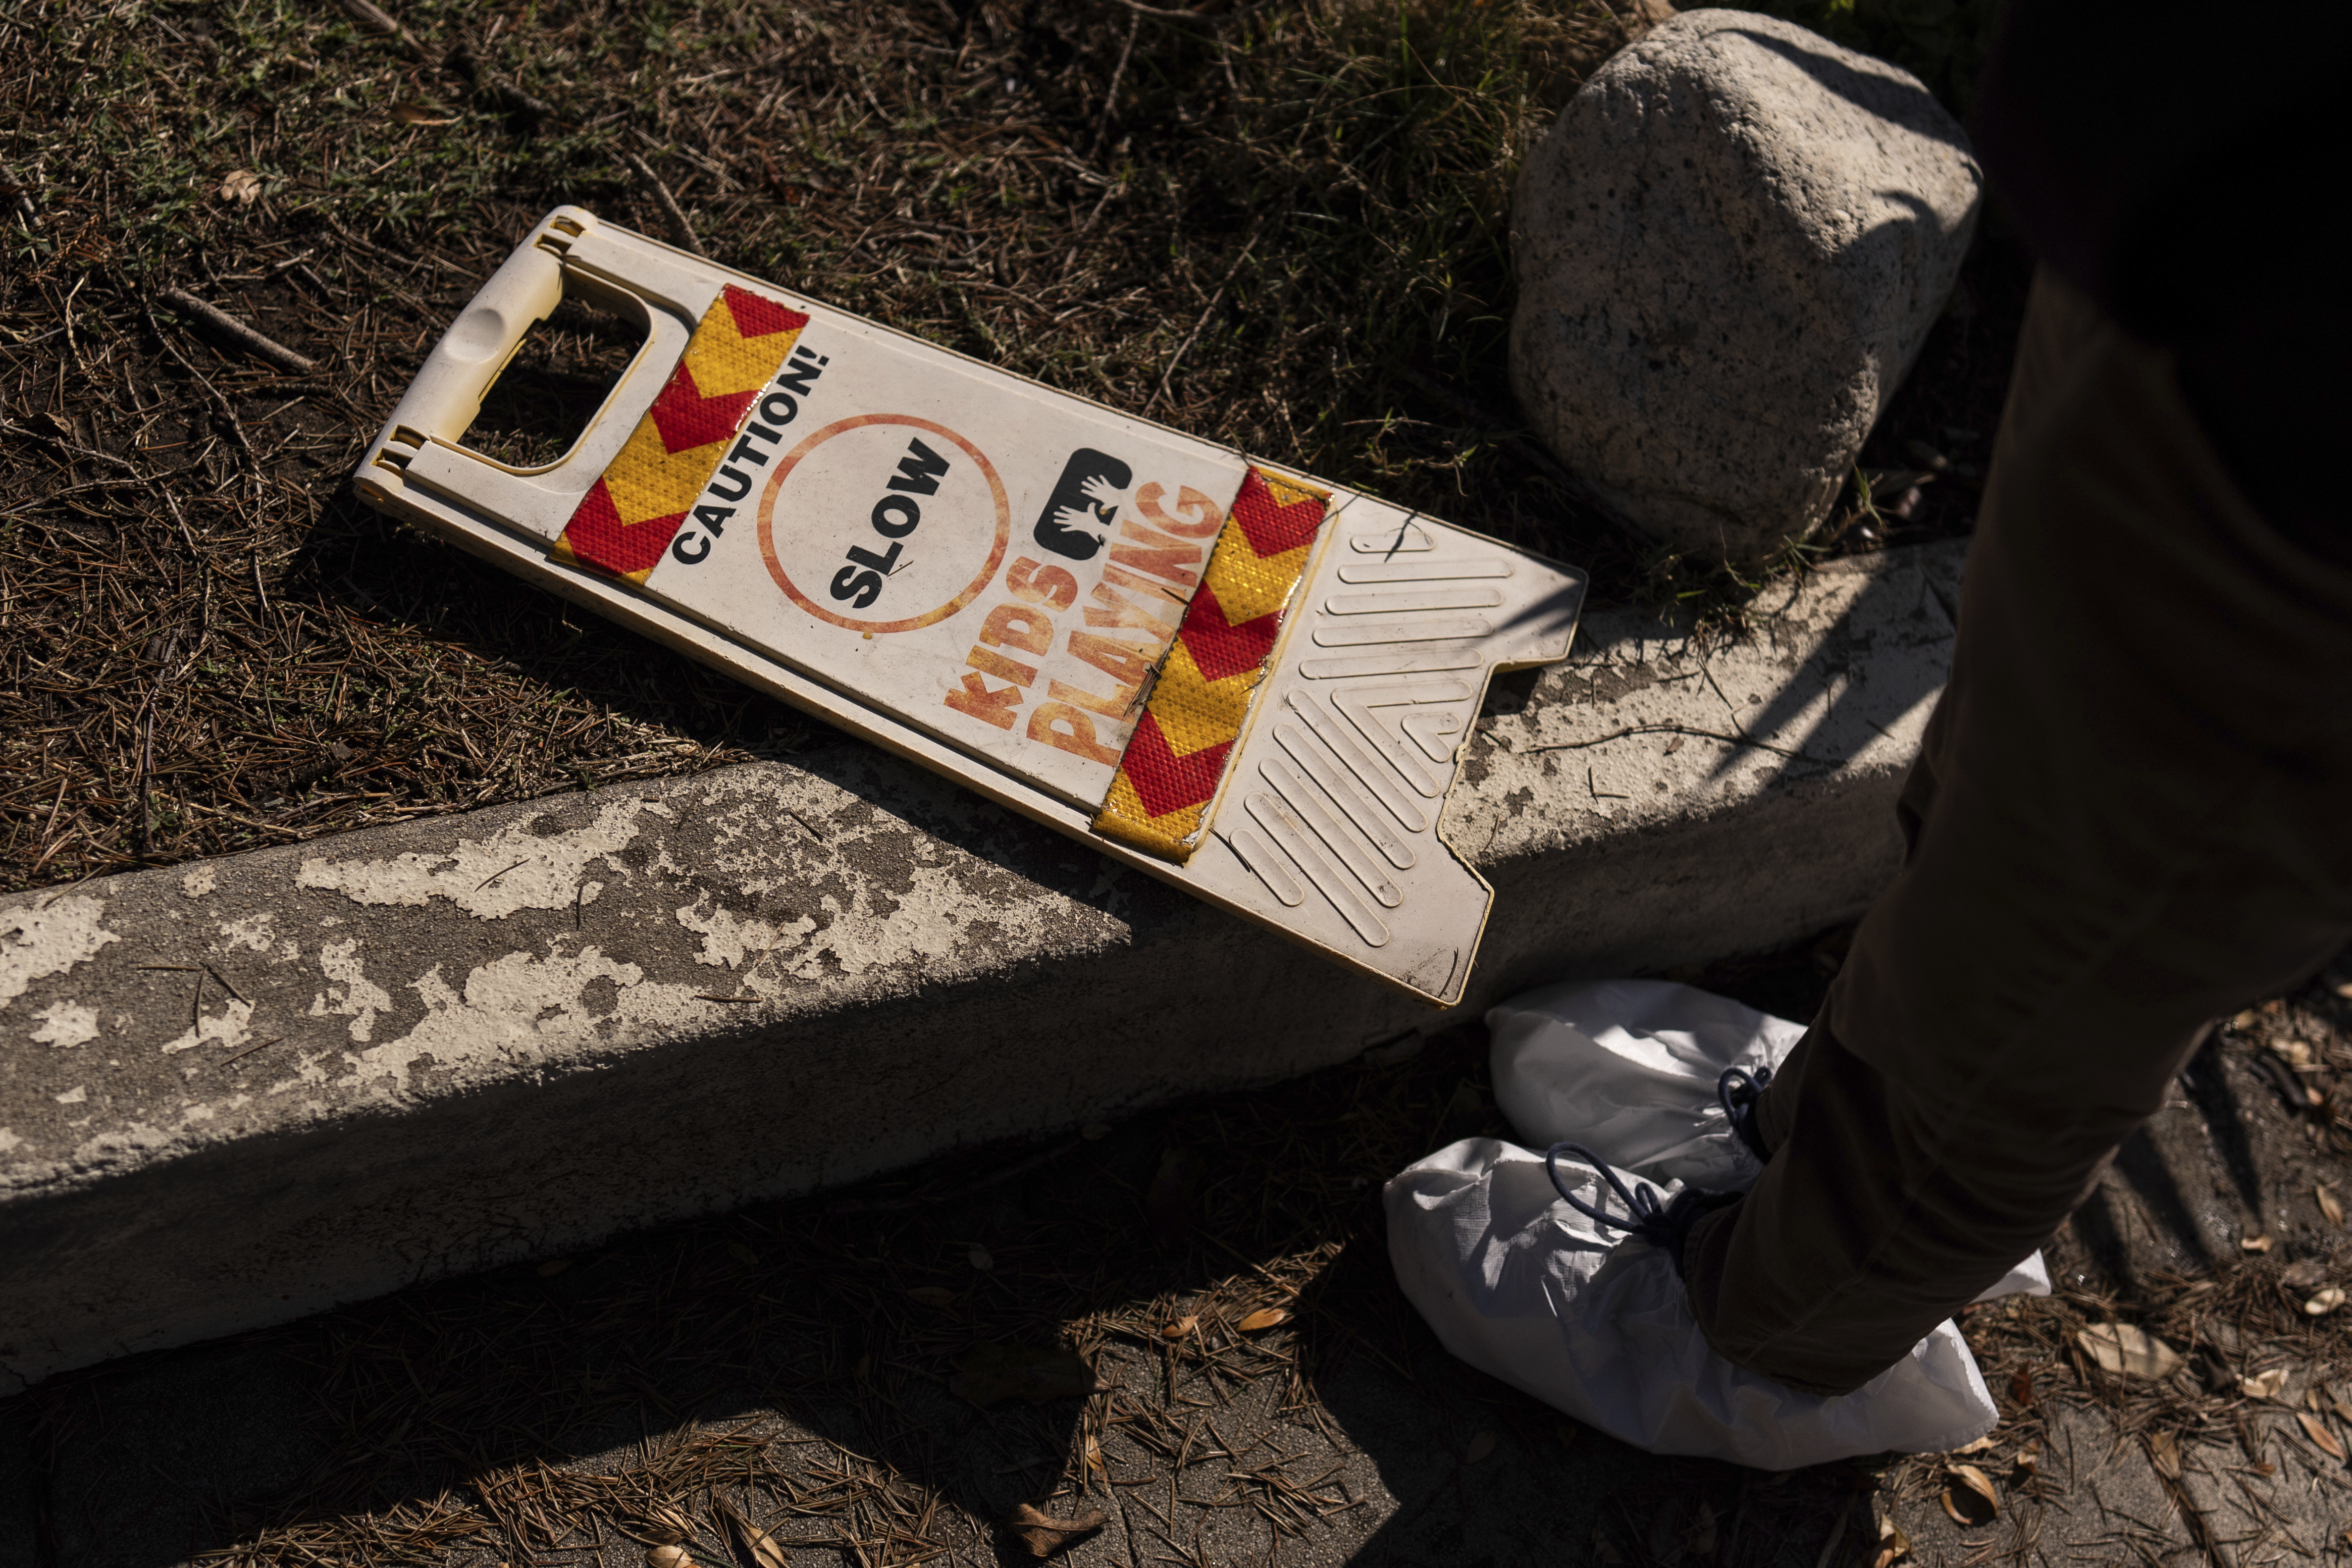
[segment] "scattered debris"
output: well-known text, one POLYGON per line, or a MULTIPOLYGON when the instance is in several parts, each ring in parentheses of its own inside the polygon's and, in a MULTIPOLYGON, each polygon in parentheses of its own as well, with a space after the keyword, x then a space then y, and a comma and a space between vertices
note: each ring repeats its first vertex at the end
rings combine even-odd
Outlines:
POLYGON ((2095 1324, 2077 1332, 2076 1340, 2105 1372, 2127 1377, 2153 1380, 2168 1378, 2182 1365, 2182 1358, 2172 1347, 2134 1325, 2116 1322, 2095 1324))
POLYGON ((2238 1387, 2240 1392, 2249 1398, 2268 1401, 2275 1400, 2288 1379, 2290 1370, 2279 1365, 2254 1375, 2240 1377, 2238 1387))
POLYGON ((1948 1473, 1951 1478, 1982 1499, 1985 1503, 1997 1512, 2000 1505, 2000 1498, 1991 1481, 1979 1468, 1967 1463, 1948 1466, 1948 1473))
POLYGON ((696 237, 691 222, 671 189, 636 153, 625 151, 622 154, 623 160, 654 197, 668 220, 677 245, 697 256, 709 258, 709 254, 696 237))
POLYGON ((215 335, 227 339, 234 345, 280 368, 299 374, 314 374, 318 368, 316 363, 263 334, 242 321, 177 287, 166 287, 157 290, 157 300, 210 329, 215 335))
POLYGON ((1107 1521, 1101 1510, 1091 1509, 1073 1519, 1062 1520, 1050 1517, 1029 1504, 1019 1505, 1006 1522, 1009 1530, 1022 1541, 1033 1556, 1042 1559, 1079 1540, 1098 1531, 1107 1521))
POLYGON ((711 1501, 714 1509, 725 1522, 741 1551, 760 1568, 791 1568, 789 1553, 782 1543, 757 1527, 724 1493, 713 1490, 711 1501))
POLYGON ((434 53, 394 16, 367 0, 341 0, 342 7, 352 18, 369 30, 380 36, 394 37, 417 60, 431 64, 435 58, 434 53))

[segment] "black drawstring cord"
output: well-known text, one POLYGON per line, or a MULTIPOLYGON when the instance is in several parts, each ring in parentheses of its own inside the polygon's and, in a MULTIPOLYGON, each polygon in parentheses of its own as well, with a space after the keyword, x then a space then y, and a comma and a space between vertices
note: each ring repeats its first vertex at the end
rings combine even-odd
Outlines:
POLYGON ((1584 1146, 1565 1142, 1552 1145, 1545 1156, 1547 1173, 1560 1198, 1598 1224, 1630 1234, 1667 1252, 1679 1279, 1683 1274, 1683 1250, 1689 1230, 1703 1215, 1739 1200, 1740 1194, 1706 1194, 1687 1188, 1669 1204, 1662 1204, 1654 1187, 1637 1181, 1632 1191, 1606 1163, 1584 1146), (1557 1160, 1562 1153, 1573 1155, 1594 1168, 1629 1209, 1631 1219, 1622 1219, 1582 1201, 1570 1191, 1557 1169, 1557 1160))
POLYGON ((1770 1158, 1755 1124, 1755 1107, 1764 1089, 1772 1082, 1773 1071, 1769 1067, 1759 1067, 1752 1074, 1743 1068, 1726 1068, 1718 1079, 1718 1097, 1734 1132, 1760 1162, 1770 1158))

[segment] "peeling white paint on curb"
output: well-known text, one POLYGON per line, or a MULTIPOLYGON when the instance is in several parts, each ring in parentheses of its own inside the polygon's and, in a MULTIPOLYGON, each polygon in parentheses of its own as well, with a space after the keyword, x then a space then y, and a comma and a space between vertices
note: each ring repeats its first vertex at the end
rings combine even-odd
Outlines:
MULTIPOLYGON (((1423 1009, 873 750, 846 742, 794 759, 424 821, 0 901, 0 1389, 89 1361, 289 1318, 413 1281, 571 1249, 616 1231, 853 1179, 958 1146, 1074 1127, 1160 1101, 1295 1076, 1434 1021, 1423 1009)), ((1465 1010, 1532 983, 1663 967, 1796 940, 1858 911, 1895 864, 1892 804, 1948 662, 1959 551, 1934 546, 1815 573, 1744 635, 1706 639, 1629 612, 1591 616, 1569 667, 1505 681, 1470 741, 1444 832, 1497 886, 1497 903, 1465 1010)))
POLYGON ((40 899, 30 898, 0 912, 0 1009, 6 1009, 36 982, 65 972, 95 957, 101 948, 120 938, 99 924, 107 906, 103 899, 81 895, 40 899))
POLYGON ((579 891, 584 868, 635 841, 644 815, 667 819, 675 814, 655 800, 638 799, 606 805, 586 828, 541 834, 533 830, 536 821, 512 824, 485 840, 460 839, 448 853, 406 853, 386 860, 305 859, 296 880, 299 887, 338 891, 358 904, 421 906, 441 897, 479 920, 497 920, 524 909, 549 910, 571 905, 579 891))

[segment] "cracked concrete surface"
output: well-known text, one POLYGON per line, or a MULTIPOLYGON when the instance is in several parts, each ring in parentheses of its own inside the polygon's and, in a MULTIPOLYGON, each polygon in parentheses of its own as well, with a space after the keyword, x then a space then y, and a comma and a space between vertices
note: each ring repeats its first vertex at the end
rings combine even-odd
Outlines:
MULTIPOLYGON (((621 1230, 853 1179, 951 1148, 1108 1119, 1178 1097, 1264 1083, 1339 1060, 1436 1016, 880 752, 846 742, 783 762, 525 804, 37 892, 0 903, 0 1394, 66 1367, 293 1318, 409 1283, 568 1249, 621 1230)), ((1469 1006, 1542 979, 1659 968, 1780 944, 1858 911, 1892 872, 1898 848, 1890 805, 1948 665, 1961 547, 1948 543, 1841 563, 1781 589, 1741 633, 1705 639, 1633 611, 1590 616, 1569 665, 1503 681, 1474 734, 1445 832, 1498 891, 1469 1006)))

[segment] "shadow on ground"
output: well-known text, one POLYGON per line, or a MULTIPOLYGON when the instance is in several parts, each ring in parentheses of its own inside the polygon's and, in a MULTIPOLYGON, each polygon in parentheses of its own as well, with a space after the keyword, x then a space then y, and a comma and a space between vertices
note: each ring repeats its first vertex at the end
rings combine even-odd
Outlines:
MULTIPOLYGON (((2289 1032, 2341 1054, 2345 1005, 2318 986, 2218 1040, 2054 1254, 2060 1298, 1974 1310, 1964 1324, 2005 1412, 1995 1451, 1972 1457, 2002 1490, 2005 1512, 1972 1527, 1946 1519, 1944 1460, 1888 1458, 1778 1476, 1631 1452, 1446 1357, 1391 1285, 1378 1206, 1379 1184, 1408 1161, 1463 1135, 1505 1131, 1487 1092, 1483 1034, 1460 1028, 1261 1093, 1223 1097, 1035 1147, 976 1151, 853 1190, 673 1226, 560 1260, 411 1290, 281 1329, 61 1376, 0 1407, 0 1560, 47 1568, 170 1568, 202 1557, 244 1564, 638 1564, 650 1544, 678 1538, 704 1567, 1034 1561, 1007 1521, 1022 1507, 1076 1527, 1045 1543, 1070 1563, 1716 1563, 1754 1568, 1878 1562, 1894 1531, 1956 1562, 2008 1535, 2175 1550, 2206 1540, 2305 1544, 2332 1485, 2304 1390, 2323 1390, 2342 1335, 2315 1340, 2299 1304, 2343 1248, 2308 1196, 2324 1130, 2271 1089, 2259 1056, 2289 1032), (2189 1370, 2159 1389, 2108 1380, 2066 1347, 2082 1322, 2143 1321, 2188 1351, 2189 1370), (982 1404, 985 1346, 1045 1358, 1014 1368, 1038 1396, 982 1404), (2248 1403, 2236 1380, 2274 1362, 2299 1369, 2275 1399, 2248 1403), (2215 1489, 2231 1472, 2265 1487, 2275 1521, 2215 1489), (2277 1238, 2274 1255, 2240 1250, 2256 1230, 2277 1238)), ((1844 949, 1843 931, 1797 950, 1690 976, 1787 1016, 1809 1016, 1844 949)), ((694 1128, 669 1129, 669 1158, 694 1158, 694 1128)))

